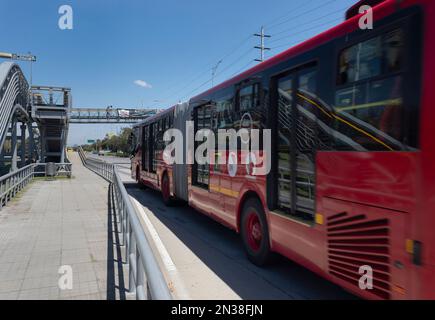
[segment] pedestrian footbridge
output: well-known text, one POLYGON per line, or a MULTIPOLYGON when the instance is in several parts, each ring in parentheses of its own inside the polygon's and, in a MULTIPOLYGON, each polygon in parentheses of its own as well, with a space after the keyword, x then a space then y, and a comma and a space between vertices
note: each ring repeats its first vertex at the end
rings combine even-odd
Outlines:
POLYGON ((131 124, 142 121, 157 113, 160 109, 145 109, 115 108, 111 106, 104 108, 81 108, 73 107, 71 89, 66 87, 29 85, 19 66, 11 62, 2 62, 0 66, 0 176, 36 162, 43 163, 50 162, 61 163, 68 163, 65 152, 70 124, 96 124, 105 123, 114 124, 118 123, 131 124))

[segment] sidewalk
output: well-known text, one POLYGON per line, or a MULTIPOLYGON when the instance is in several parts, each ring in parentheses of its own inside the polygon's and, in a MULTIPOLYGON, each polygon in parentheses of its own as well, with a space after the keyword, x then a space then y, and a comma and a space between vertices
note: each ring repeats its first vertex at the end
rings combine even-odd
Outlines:
POLYGON ((108 203, 109 185, 105 180, 83 167, 77 154, 70 152, 69 157, 73 165, 73 178, 49 181, 44 178, 35 180, 0 212, 0 299, 125 299, 123 264, 116 262, 119 251, 116 245, 116 234, 114 230, 113 216, 108 203), (60 290, 58 283, 62 274, 57 272, 62 265, 71 266, 73 288, 69 290, 60 290))

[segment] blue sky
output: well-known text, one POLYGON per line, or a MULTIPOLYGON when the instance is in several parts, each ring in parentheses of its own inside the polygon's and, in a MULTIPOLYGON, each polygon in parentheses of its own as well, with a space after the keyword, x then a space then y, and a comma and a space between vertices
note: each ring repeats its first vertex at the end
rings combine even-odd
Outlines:
MULTIPOLYGON (((217 1, 197 0, 122 0, 38 1, 2 0, 0 8, 0 51, 19 53, 31 52, 37 56, 37 61, 33 66, 33 84, 67 86, 72 88, 74 107, 105 107, 109 105, 129 108, 166 107, 180 100, 184 100, 211 87, 211 69, 219 60, 223 59, 217 70, 215 85, 254 64, 253 60, 258 57, 259 52, 253 48, 259 41, 252 34, 259 31, 261 25, 265 25, 266 33, 273 35, 265 44, 272 47, 269 57, 336 24, 344 18, 344 8, 350 7, 357 0, 221 0, 217 1), (59 7, 65 3, 73 7, 73 30, 62 30, 58 29, 59 7), (134 83, 138 79, 150 85, 145 88, 134 83)), ((120 130, 118 125, 73 125, 70 130, 69 144, 84 143, 86 139, 102 138, 106 133, 120 130)), ((27 76, 30 69, 28 63, 19 63, 27 76)))

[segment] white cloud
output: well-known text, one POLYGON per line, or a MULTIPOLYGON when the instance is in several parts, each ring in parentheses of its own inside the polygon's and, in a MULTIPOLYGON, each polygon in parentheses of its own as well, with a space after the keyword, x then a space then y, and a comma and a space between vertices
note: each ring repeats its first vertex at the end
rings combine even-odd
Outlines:
POLYGON ((143 80, 135 80, 134 83, 135 84, 141 87, 148 89, 152 88, 152 85, 151 85, 145 81, 143 80))

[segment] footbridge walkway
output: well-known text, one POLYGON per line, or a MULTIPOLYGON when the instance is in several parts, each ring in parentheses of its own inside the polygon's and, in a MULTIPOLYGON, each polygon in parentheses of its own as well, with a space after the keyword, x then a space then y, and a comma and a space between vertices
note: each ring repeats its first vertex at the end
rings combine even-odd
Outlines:
MULTIPOLYGON (((9 184, 7 190, 20 186, 21 191, 13 193, 7 204, 0 213, 0 299, 140 299, 172 299, 168 286, 159 270, 140 226, 133 215, 126 191, 114 165, 88 158, 83 154, 69 153, 68 157, 74 169, 72 177, 39 177, 36 173, 24 188, 20 180, 9 184)), ((28 176, 21 175, 19 179, 27 179, 28 176)))
POLYGON ((71 153, 69 157, 74 167, 74 176, 70 179, 54 179, 37 178, 5 208, 0 213, 0 299, 114 299, 125 298, 125 273, 121 265, 117 263, 120 253, 117 246, 116 222, 109 204, 109 185, 106 180, 91 173, 81 163, 80 159, 76 153, 71 153), (62 266, 70 266, 72 271, 72 289, 62 290, 58 283, 65 271, 60 270, 62 266))

